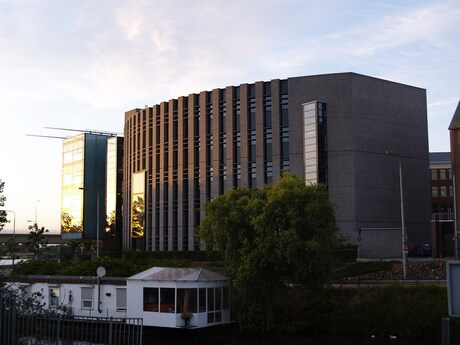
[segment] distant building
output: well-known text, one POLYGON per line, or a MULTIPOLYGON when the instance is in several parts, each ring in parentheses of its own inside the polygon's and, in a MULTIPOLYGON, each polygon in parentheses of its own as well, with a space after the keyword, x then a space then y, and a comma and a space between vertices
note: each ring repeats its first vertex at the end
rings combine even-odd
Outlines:
POLYGON ((61 236, 66 239, 96 239, 99 224, 99 239, 103 239, 106 231, 114 236, 121 233, 121 193, 123 138, 119 138, 112 135, 92 132, 77 135, 64 140, 63 145, 62 197, 61 206, 61 236))
MULTIPOLYGON (((460 200, 460 188, 457 186, 460 186, 460 100, 449 125, 450 138, 451 150, 451 156, 452 172, 454 191, 454 201, 460 200)), ((455 218, 455 226, 457 249, 457 259, 459 256, 460 250, 460 243, 458 234, 460 230, 459 228, 460 214, 460 202, 454 202, 455 204, 454 208, 455 218)))
POLYGON ((430 194, 426 94, 424 89, 352 73, 333 74, 299 77, 231 86, 172 99, 150 107, 131 110, 125 113, 124 192, 124 225, 123 245, 125 250, 193 250, 201 247, 195 237, 195 230, 200 223, 207 202, 230 189, 241 187, 258 187, 278 181, 283 170, 302 177, 306 183, 327 183, 330 199, 336 208, 336 218, 340 233, 349 243, 358 243, 357 228, 362 228, 360 247, 362 257, 401 257, 401 221, 398 159, 402 163, 405 216, 409 249, 430 241, 430 194), (400 157, 386 155, 386 151, 396 152, 400 157))
POLYGON ((432 194, 432 244, 433 256, 438 257, 454 256, 455 252, 454 241, 455 236, 454 227, 454 221, 455 217, 454 210, 454 197, 452 173, 451 162, 451 152, 437 152, 435 153, 430 153, 430 169, 432 194))
POLYGON ((105 215, 106 213, 105 243, 108 250, 120 252, 122 249, 122 237, 123 217, 122 212, 123 196, 122 192, 123 174, 123 155, 124 137, 112 137, 107 139, 107 150, 106 173, 106 202, 105 215))

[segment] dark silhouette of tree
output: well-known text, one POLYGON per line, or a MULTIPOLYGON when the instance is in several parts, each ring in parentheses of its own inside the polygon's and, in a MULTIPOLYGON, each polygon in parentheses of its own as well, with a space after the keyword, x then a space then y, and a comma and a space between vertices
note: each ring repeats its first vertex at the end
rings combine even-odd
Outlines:
POLYGON ((45 235, 44 234, 49 232, 49 230, 44 228, 44 227, 39 228, 38 224, 34 222, 34 225, 29 227, 30 232, 29 233, 26 244, 29 248, 32 253, 34 253, 37 258, 40 254, 41 253, 43 248, 47 245, 48 241, 45 235))
MULTIPOLYGON (((0 210, 0 231, 3 229, 4 225, 4 224, 8 222, 7 217, 7 212, 3 210, 0 210)), ((5 203, 6 199, 6 198, 3 194, 4 186, 5 182, 3 182, 0 178, 0 206, 3 207, 5 203)))

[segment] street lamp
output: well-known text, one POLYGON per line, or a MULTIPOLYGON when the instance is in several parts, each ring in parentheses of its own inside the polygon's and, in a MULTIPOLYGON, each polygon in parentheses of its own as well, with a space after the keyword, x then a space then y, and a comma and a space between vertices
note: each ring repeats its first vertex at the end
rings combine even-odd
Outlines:
POLYGON ((37 200, 35 206, 35 223, 38 224, 37 212, 38 204, 40 201, 41 200, 37 200))
POLYGON ((80 190, 87 191, 95 191, 97 196, 97 214, 96 219, 96 242, 97 240, 96 247, 96 257, 99 258, 99 225, 100 221, 99 216, 100 206, 99 199, 100 201, 99 192, 97 189, 90 189, 83 187, 79 187, 80 190))
POLYGON ((9 212, 13 213, 13 238, 15 238, 15 217, 16 219, 15 215, 15 212, 11 210, 6 210, 2 209, 1 211, 9 212))
POLYGON ((37 214, 37 210, 38 204, 40 201, 41 200, 37 200, 35 206, 35 216, 34 220, 27 220, 27 222, 37 224, 38 226, 37 214))
POLYGON ((403 192, 402 175, 401 156, 394 152, 387 150, 386 155, 394 156, 398 157, 399 167, 400 190, 401 218, 401 224, 402 246, 402 254, 403 274, 403 278, 406 279, 407 277, 407 253, 406 234, 404 214, 403 192))

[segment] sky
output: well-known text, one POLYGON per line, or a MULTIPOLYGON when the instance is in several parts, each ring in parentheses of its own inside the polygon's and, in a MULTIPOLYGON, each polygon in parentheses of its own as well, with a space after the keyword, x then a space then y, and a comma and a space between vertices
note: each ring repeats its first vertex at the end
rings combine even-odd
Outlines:
POLYGON ((62 140, 29 136, 25 134, 69 137, 78 133, 68 131, 45 129, 51 127, 87 130, 92 129, 123 133, 125 111, 155 104, 195 92, 244 83, 327 73, 354 72, 427 89, 429 144, 431 152, 450 151, 448 127, 460 99, 460 0, 405 0, 401 1, 343 0, 231 0, 85 0, 73 1, 51 0, 0 0, 0 179, 5 182, 6 209, 11 223, 5 225, 4 231, 12 231, 14 219, 17 231, 25 230, 35 221, 53 232, 59 230, 62 150, 62 140))

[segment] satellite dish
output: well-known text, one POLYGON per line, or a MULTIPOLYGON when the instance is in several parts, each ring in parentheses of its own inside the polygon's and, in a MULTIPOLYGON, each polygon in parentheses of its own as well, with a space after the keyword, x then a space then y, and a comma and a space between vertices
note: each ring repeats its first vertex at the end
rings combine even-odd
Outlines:
POLYGON ((105 268, 101 266, 101 268, 100 266, 97 270, 97 276, 101 278, 105 276, 106 274, 106 270, 105 268))

